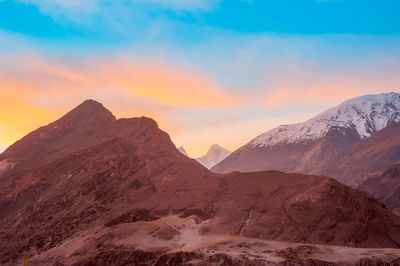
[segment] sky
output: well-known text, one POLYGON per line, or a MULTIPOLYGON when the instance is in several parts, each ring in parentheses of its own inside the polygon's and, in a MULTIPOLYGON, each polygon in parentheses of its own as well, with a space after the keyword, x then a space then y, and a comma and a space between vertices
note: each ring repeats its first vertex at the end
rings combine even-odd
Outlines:
POLYGON ((0 0, 0 151, 36 128, 50 123, 87 99, 93 99, 102 103, 118 117, 148 116, 154 118, 162 129, 168 132, 176 145, 184 147, 190 156, 201 156, 212 144, 217 143, 233 151, 258 135, 279 125, 304 121, 345 100, 356 96, 400 90, 400 1, 396 0, 85 0, 0 0))

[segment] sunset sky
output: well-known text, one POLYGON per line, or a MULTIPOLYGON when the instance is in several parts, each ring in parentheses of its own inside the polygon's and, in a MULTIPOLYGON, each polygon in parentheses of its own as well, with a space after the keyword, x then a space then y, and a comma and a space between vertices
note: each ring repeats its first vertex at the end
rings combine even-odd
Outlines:
POLYGON ((93 99, 101 102, 118 117, 148 116, 154 118, 162 129, 168 132, 177 146, 183 146, 191 156, 203 155, 211 144, 217 143, 229 149, 234 150, 256 136, 278 125, 303 121, 334 105, 354 96, 400 90, 400 1, 396 0, 118 0, 24 0, 18 1, 0 0, 0 152, 29 132, 56 119, 86 99, 93 99))

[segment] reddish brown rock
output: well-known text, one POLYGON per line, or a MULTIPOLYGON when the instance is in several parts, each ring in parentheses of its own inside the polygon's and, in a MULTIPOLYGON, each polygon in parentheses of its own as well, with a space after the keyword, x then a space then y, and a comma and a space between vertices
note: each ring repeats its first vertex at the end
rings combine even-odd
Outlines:
MULTIPOLYGON (((83 265, 100 261, 106 262, 114 256, 120 257, 131 256, 131 249, 125 253, 123 244, 118 251, 102 254, 96 245, 110 241, 120 241, 124 233, 129 240, 129 234, 140 233, 144 227, 154 227, 161 229, 150 234, 163 243, 169 243, 179 236, 190 242, 190 230, 180 225, 165 224, 160 227, 161 220, 175 214, 183 221, 195 216, 195 223, 191 228, 200 227, 201 235, 225 235, 269 240, 351 246, 356 247, 375 247, 398 248, 400 244, 400 218, 392 213, 376 200, 326 177, 283 173, 274 171, 220 175, 212 173, 195 161, 184 156, 177 150, 167 134, 159 129, 153 120, 146 118, 133 118, 112 121, 100 131, 84 146, 80 141, 84 136, 75 136, 79 144, 73 145, 77 150, 54 159, 38 159, 38 168, 29 170, 29 165, 20 160, 21 170, 5 177, 1 182, 0 201, 0 264, 17 263, 26 252, 35 256, 63 248, 65 243, 77 241, 81 235, 88 235, 95 243, 84 252, 77 251, 69 256, 83 265), (133 224, 137 227, 118 233, 119 228, 133 224)), ((177 264, 186 262, 187 257, 168 255, 167 261, 177 264)), ((58 148, 64 137, 56 138, 50 134, 46 138, 54 140, 58 148)), ((14 149, 23 154, 24 146, 17 146, 6 151, 7 157, 14 149)), ((152 261, 156 261, 153 253, 142 253, 152 261)), ((51 147, 46 145, 50 155, 56 156, 51 147)), ((224 261, 235 261, 228 256, 224 261)), ((71 131, 80 132, 77 128, 71 131)), ((55 257, 52 263, 59 260, 55 257)))

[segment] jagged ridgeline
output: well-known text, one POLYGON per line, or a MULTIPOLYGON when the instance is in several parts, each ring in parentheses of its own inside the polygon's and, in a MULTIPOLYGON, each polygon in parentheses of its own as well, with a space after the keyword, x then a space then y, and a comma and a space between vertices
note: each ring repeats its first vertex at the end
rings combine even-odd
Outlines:
POLYGON ((25 253, 29 255, 29 265, 169 265, 239 264, 315 263, 331 261, 345 260, 349 263, 359 263, 361 257, 378 264, 384 260, 395 263, 400 253, 397 249, 400 245, 400 219, 375 199, 326 177, 297 174, 288 174, 276 171, 245 173, 216 174, 181 153, 172 142, 168 134, 159 129, 155 121, 148 118, 117 119, 99 103, 90 100, 83 103, 60 119, 29 134, 14 144, 0 156, 3 167, 0 179, 0 263, 6 265, 22 264, 25 253), (355 247, 364 248, 387 248, 383 250, 351 249, 355 247), (355 256, 346 256, 349 252, 355 256))

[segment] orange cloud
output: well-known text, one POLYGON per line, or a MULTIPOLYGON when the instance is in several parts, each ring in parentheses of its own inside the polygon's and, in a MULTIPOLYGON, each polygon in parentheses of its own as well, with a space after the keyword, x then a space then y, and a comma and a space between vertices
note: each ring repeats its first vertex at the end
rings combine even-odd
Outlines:
POLYGON ((33 55, 0 55, 0 148, 10 144, 32 130, 54 120, 88 97, 102 102, 119 117, 127 117, 144 115, 156 119, 162 129, 166 130, 177 144, 185 146, 188 152, 197 156, 205 152, 211 144, 217 143, 232 149, 237 147, 259 134, 280 124, 298 122, 306 119, 329 107, 349 98, 369 93, 376 93, 388 91, 398 91, 400 84, 400 72, 398 67, 389 67, 383 63, 382 71, 377 71, 377 64, 370 68, 366 67, 341 71, 323 71, 314 66, 308 67, 278 68, 279 71, 265 74, 266 81, 252 88, 243 89, 237 93, 228 93, 219 87, 214 80, 187 68, 161 62, 138 61, 131 57, 94 57, 63 59, 44 57, 33 55))
POLYGON ((30 131, 55 119, 68 110, 87 98, 93 98, 101 101, 119 116, 145 115, 153 117, 167 130, 180 131, 168 122, 168 113, 178 108, 196 108, 219 107, 233 104, 234 98, 223 91, 211 80, 188 69, 181 68, 163 63, 147 62, 138 62, 131 58, 104 57, 100 58, 89 58, 70 60, 59 60, 31 55, 6 56, 2 56, 0 67, 0 128, 3 129, 0 134, 0 145, 10 144, 30 131))
POLYGON ((28 55, 26 56, 8 57, 8 65, 14 66, 10 74, 16 78, 10 82, 19 83, 14 80, 23 80, 21 87, 30 92, 44 92, 58 95, 62 89, 62 94, 73 95, 77 93, 81 95, 93 95, 93 92, 111 91, 135 97, 143 97, 157 101, 162 104, 173 106, 196 107, 205 107, 226 105, 232 102, 232 97, 219 88, 212 80, 186 69, 176 67, 163 63, 157 63, 137 62, 132 58, 123 59, 119 58, 105 57, 99 59, 91 58, 66 61, 43 58, 28 55), (21 66, 21 62, 25 63, 25 66, 21 66))

